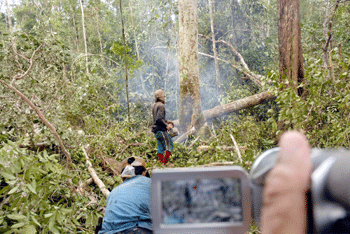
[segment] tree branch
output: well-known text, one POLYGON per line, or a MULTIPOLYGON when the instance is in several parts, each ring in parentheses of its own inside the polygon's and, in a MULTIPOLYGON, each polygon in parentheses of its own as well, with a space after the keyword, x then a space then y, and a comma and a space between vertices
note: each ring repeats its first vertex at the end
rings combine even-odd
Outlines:
POLYGON ((234 144, 235 148, 237 152, 237 154, 239 158, 241 163, 243 163, 242 157, 237 143, 235 140, 235 139, 231 133, 230 136, 234 144))
POLYGON ((88 170, 94 182, 99 188, 104 196, 107 198, 109 196, 110 192, 106 187, 104 183, 101 181, 93 167, 91 163, 84 147, 82 147, 83 154, 85 155, 86 163, 88 167, 88 170))
MULTIPOLYGON (((254 74, 253 76, 251 72, 250 74, 247 70, 244 69, 240 66, 238 66, 228 61, 223 59, 217 58, 219 62, 220 61, 226 63, 230 65, 234 68, 240 71, 241 72, 242 72, 248 77, 245 79, 250 79, 254 80, 254 74)), ((212 58, 214 58, 214 56, 200 52, 197 54, 212 58)), ((260 75, 259 77, 261 77, 260 75)), ((243 79, 242 77, 241 79, 243 79)))
MULTIPOLYGON (((24 73, 20 75, 14 76, 10 84, 12 86, 15 81, 18 80, 22 79, 23 78, 27 75, 29 74, 30 70, 31 70, 34 63, 33 59, 35 54, 39 50, 42 45, 40 45, 37 49, 36 48, 32 54, 31 59, 30 57, 29 62, 30 64, 28 68, 24 73)), ((15 51, 16 55, 20 56, 25 58, 25 57, 19 54, 17 54, 15 51)))
MULTIPOLYGON (((244 59, 241 54, 236 51, 230 43, 225 42, 221 40, 220 40, 216 42, 219 42, 224 43, 228 45, 239 58, 240 56, 240 60, 242 64, 243 68, 232 63, 228 61, 223 59, 217 58, 217 60, 231 65, 234 68, 242 72, 250 79, 255 83, 260 86, 262 86, 260 79, 262 77, 261 75, 257 75, 250 71, 249 67, 247 65, 244 60, 244 59)), ((214 56, 200 52, 197 54, 212 58, 216 58, 214 56)))
MULTIPOLYGON (((185 138, 194 134, 195 133, 195 129, 193 126, 192 128, 180 136, 180 137, 175 140, 175 143, 179 143, 185 140, 185 138)), ((178 120, 176 120, 177 122, 177 124, 174 123, 174 125, 178 125, 178 123, 179 125, 178 120)))
POLYGON ((195 143, 199 140, 200 136, 198 136, 189 146, 188 148, 192 148, 195 143))
POLYGON ((89 178, 87 181, 83 182, 81 182, 76 190, 77 191, 79 195, 83 195, 85 191, 86 187, 94 182, 92 178, 89 178))
POLYGON ((329 8, 330 8, 329 6, 330 2, 328 0, 327 5, 327 7, 326 18, 323 25, 324 29, 324 33, 326 38, 326 43, 323 49, 324 55, 324 66, 325 70, 328 66, 328 62, 327 64, 328 57, 327 55, 328 51, 328 47, 331 41, 332 37, 332 27, 333 19, 341 1, 342 0, 337 0, 336 4, 335 2, 335 7, 332 14, 330 18, 328 20, 329 8), (328 23, 328 39, 326 29, 327 21, 328 23))
POLYGON ((56 139, 59 143, 61 149, 67 158, 67 166, 69 169, 71 162, 71 158, 70 154, 66 149, 63 143, 54 126, 45 118, 43 114, 39 109, 39 108, 34 105, 28 98, 13 86, 11 84, 7 84, 7 83, 1 80, 0 79, 0 83, 1 83, 9 88, 22 98, 31 108, 35 110, 39 117, 42 121, 52 132, 56 139))

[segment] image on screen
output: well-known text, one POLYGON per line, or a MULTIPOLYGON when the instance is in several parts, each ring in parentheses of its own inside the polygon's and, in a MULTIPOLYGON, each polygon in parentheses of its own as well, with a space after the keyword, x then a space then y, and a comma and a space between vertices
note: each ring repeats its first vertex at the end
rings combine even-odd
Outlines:
POLYGON ((162 197, 162 216, 161 223, 166 224, 183 224, 221 222, 243 222, 243 217, 241 187, 240 179, 236 178, 211 178, 207 179, 181 180, 166 181, 162 181, 161 187, 162 197))

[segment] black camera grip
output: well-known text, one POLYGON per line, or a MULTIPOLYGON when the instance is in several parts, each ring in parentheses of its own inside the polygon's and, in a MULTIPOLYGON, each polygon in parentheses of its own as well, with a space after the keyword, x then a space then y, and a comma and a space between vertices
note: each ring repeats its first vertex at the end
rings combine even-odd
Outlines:
POLYGON ((337 159, 332 166, 329 172, 328 177, 326 181, 327 196, 329 196, 329 199, 333 200, 348 209, 350 208, 350 158, 347 154, 347 156, 342 156, 337 159))

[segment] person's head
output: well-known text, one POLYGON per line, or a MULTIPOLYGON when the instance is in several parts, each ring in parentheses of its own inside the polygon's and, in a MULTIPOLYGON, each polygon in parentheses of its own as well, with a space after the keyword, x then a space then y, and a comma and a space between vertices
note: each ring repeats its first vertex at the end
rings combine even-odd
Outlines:
POLYGON ((160 90, 155 91, 155 102, 158 102, 159 101, 165 104, 165 95, 163 91, 159 89, 160 90))
POLYGON ((123 181, 129 178, 139 175, 150 177, 148 170, 146 168, 146 164, 144 160, 142 158, 138 157, 131 157, 127 159, 126 159, 122 162, 122 166, 121 177, 123 181))

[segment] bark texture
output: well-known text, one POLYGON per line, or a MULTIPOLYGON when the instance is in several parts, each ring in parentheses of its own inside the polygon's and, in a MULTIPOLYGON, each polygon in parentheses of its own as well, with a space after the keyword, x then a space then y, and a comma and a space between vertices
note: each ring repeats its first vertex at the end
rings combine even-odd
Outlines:
POLYGON ((88 170, 94 182, 99 188, 103 195, 107 198, 109 196, 110 192, 106 187, 104 183, 102 181, 98 176, 91 163, 88 155, 83 146, 82 149, 82 150, 85 157, 87 166, 88 166, 88 170))
POLYGON ((297 86, 304 80, 304 72, 302 51, 301 38, 300 20, 299 7, 299 0, 278 0, 278 29, 279 51, 279 68, 280 74, 282 78, 286 78, 289 82, 295 89, 299 96, 301 96, 303 92, 303 88, 297 86))
POLYGON ((229 114, 236 111, 247 108, 252 107, 261 103, 275 98, 275 96, 267 92, 264 92, 244 98, 221 106, 217 106, 211 109, 207 110, 203 112, 204 116, 208 119, 210 119, 224 115, 229 114))
POLYGON ((205 120, 201 110, 199 78, 198 53, 198 30, 197 7, 197 1, 191 0, 179 0, 178 4, 179 8, 179 34, 180 56, 180 83, 179 106, 179 110, 180 132, 187 132, 192 127, 199 129, 204 124, 205 120))

